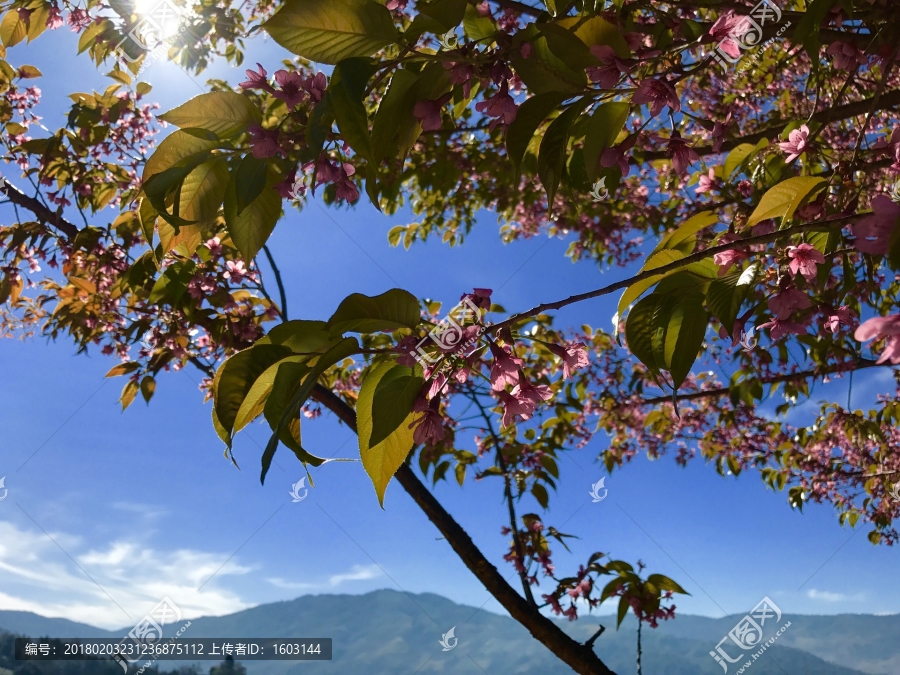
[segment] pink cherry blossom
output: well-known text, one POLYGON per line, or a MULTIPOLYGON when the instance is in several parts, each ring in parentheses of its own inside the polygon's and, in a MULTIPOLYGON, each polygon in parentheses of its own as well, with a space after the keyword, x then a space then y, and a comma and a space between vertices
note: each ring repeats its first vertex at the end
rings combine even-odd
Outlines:
POLYGON ((689 166, 700 159, 697 153, 683 140, 678 132, 673 132, 672 136, 668 141, 666 155, 672 158, 673 166, 677 174, 681 176, 686 173, 689 166))
POLYGON ((808 149, 807 139, 810 131, 807 125, 803 124, 799 129, 795 129, 790 132, 788 142, 779 142, 779 148, 788 155, 785 162, 791 162, 808 149))
POLYGON ((265 129, 258 125, 253 125, 248 128, 251 138, 252 153, 255 158, 260 159, 274 156, 282 152, 278 139, 278 131, 273 129, 265 129))
POLYGON ((419 101, 414 106, 413 113, 417 119, 421 122, 423 131, 433 131, 441 128, 443 122, 441 116, 441 110, 451 98, 452 94, 448 93, 438 99, 419 101))
POLYGON ((509 347, 501 347, 492 341, 489 347, 494 358, 490 372, 490 378, 492 389, 496 391, 504 389, 507 384, 517 384, 519 380, 519 369, 523 364, 523 360, 512 355, 509 347))
POLYGON ((573 375, 574 370, 585 367, 589 365, 589 359, 586 347, 581 341, 564 345, 551 344, 547 346, 551 352, 563 360, 563 376, 566 380, 573 375))
POLYGON ((239 86, 244 89, 256 88, 265 90, 271 92, 275 90, 273 88, 269 83, 267 79, 267 71, 261 64, 257 63, 258 71, 254 71, 249 69, 245 71, 248 79, 245 81, 240 83, 239 86))
POLYGON ((864 53, 851 44, 840 41, 835 41, 826 50, 826 54, 834 56, 834 66, 839 69, 844 70, 855 70, 861 65, 866 63, 867 59, 864 53))
POLYGON ((886 317, 874 317, 862 323, 856 330, 854 334, 855 339, 861 342, 884 339, 886 340, 885 347, 878 360, 879 364, 888 361, 895 365, 900 364, 900 315, 893 315, 886 317))
POLYGON ((637 134, 631 134, 620 144, 607 149, 601 154, 600 163, 603 168, 610 168, 618 164, 622 174, 623 178, 629 175, 630 170, 630 166, 626 152, 630 150, 635 144, 637 140, 637 134))
POLYGON ((240 283, 248 273, 242 260, 230 260, 226 262, 226 270, 223 275, 226 279, 230 279, 234 283, 240 283))
POLYGON ((824 323, 824 327, 832 333, 837 333, 841 325, 849 325, 852 318, 852 313, 849 306, 844 305, 834 311, 834 313, 830 314, 824 323))
POLYGON ((289 111, 294 109, 305 98, 306 94, 304 87, 304 79, 298 72, 290 72, 286 70, 280 70, 275 72, 274 77, 281 90, 274 92, 273 96, 285 102, 289 111))
POLYGON ((638 104, 649 104, 651 117, 657 116, 667 104, 673 112, 680 112, 681 106, 677 93, 674 87, 664 79, 649 78, 641 81, 632 97, 632 102, 638 104))
POLYGON ((786 335, 793 335, 791 334, 801 335, 806 333, 806 323, 802 324, 789 319, 783 320, 774 318, 768 322, 761 324, 756 328, 761 329, 766 328, 770 329, 770 336, 773 341, 777 340, 786 335))
POLYGON ((505 124, 511 124, 515 118, 518 109, 514 101, 508 92, 508 83, 504 81, 499 90, 495 95, 477 103, 475 107, 477 111, 482 113, 487 116, 497 118, 496 122, 502 121, 505 124))
POLYGON ((413 429, 413 439, 416 444, 432 446, 446 437, 443 423, 443 416, 439 413, 440 401, 438 397, 433 397, 429 403, 421 394, 412 407, 413 412, 425 413, 413 421, 408 428, 413 429))
POLYGON ((720 266, 718 272, 718 276, 724 276, 728 273, 732 266, 750 257, 745 251, 732 249, 715 254, 713 257, 715 264, 720 266))
POLYGON ((825 256, 817 250, 811 244, 803 243, 798 246, 788 246, 786 250, 788 257, 792 260, 789 264, 789 269, 791 274, 796 277, 799 273, 808 281, 815 279, 817 272, 817 265, 825 262, 825 256))
POLYGON ((491 301, 492 289, 480 288, 474 288, 472 294, 463 294, 460 299, 461 301, 467 298, 477 307, 482 309, 489 310, 491 305, 491 301))
POLYGON ((710 168, 707 174, 699 176, 698 182, 698 186, 695 190, 696 193, 700 194, 712 191, 719 188, 719 182, 716 178, 714 169, 710 168))
POLYGON ((795 289, 789 288, 773 296, 768 299, 768 307, 775 315, 777 319, 782 321, 787 320, 793 317, 797 311, 808 308, 812 304, 807 294, 795 289))
POLYGON ((871 202, 873 213, 862 219, 851 228, 856 238, 853 246, 861 252, 876 255, 885 255, 888 251, 891 237, 900 217, 900 206, 885 195, 880 195, 873 198, 871 202))

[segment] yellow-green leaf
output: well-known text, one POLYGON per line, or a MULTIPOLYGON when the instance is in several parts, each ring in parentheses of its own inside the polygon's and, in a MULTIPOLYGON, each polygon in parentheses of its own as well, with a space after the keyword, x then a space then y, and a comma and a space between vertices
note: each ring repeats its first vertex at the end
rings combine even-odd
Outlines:
POLYGON ((357 56, 368 56, 397 40, 398 35, 389 10, 374 0, 287 0, 271 19, 265 22, 262 26, 276 42, 293 53, 308 59, 322 63, 335 64, 346 58, 357 56))
POLYGON ((776 185, 765 193, 762 197, 759 204, 748 220, 748 225, 752 226, 764 220, 775 218, 781 218, 783 223, 791 219, 794 213, 804 202, 808 198, 819 192, 828 183, 828 179, 806 176, 799 176, 790 178, 776 185))
POLYGON ((396 364, 392 361, 385 361, 373 366, 362 382, 356 407, 358 437, 362 463, 374 486, 380 503, 383 509, 384 495, 388 484, 397 470, 402 464, 413 445, 413 430, 408 427, 423 413, 410 413, 402 423, 383 441, 370 448, 369 443, 372 434, 373 424, 372 410, 375 391, 380 381, 396 364))
POLYGON ((13 47, 27 37, 28 26, 20 17, 17 9, 10 9, 4 16, 0 24, 0 39, 5 47, 13 47))
POLYGON ((245 130, 252 124, 260 124, 261 113, 254 103, 246 96, 232 92, 208 92, 195 97, 178 107, 157 117, 180 128, 202 129, 213 133, 223 139, 245 130))

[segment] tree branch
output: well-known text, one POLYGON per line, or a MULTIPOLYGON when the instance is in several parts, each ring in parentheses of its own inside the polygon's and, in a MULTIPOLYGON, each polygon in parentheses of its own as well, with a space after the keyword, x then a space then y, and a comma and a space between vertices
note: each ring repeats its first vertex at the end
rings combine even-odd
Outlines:
MULTIPOLYGON (((500 573, 484 556, 465 531, 426 488, 407 464, 403 464, 394 475, 398 482, 435 525, 467 567, 502 606, 538 640, 580 675, 616 675, 597 656, 591 647, 581 644, 569 636, 552 620, 531 605, 509 585, 500 573)), ((350 428, 356 432, 355 411, 332 391, 320 384, 315 384, 312 397, 332 412, 350 428)))
POLYGON ((532 606, 537 606, 528 580, 527 571, 524 567, 525 559, 525 553, 519 530, 512 494, 511 483, 507 465, 502 454, 501 441, 494 429, 492 423, 478 397, 478 393, 471 389, 470 390, 472 400, 478 408, 490 434, 494 442, 499 466, 503 474, 505 486, 505 494, 514 543, 521 567, 519 574, 526 599, 532 606))
POLYGON ((35 198, 27 196, 17 188, 4 180, 0 186, 0 193, 5 194, 14 205, 22 207, 32 212, 39 222, 53 226, 72 240, 80 231, 78 227, 66 220, 61 214, 51 210, 35 198))
MULTIPOLYGON (((875 361, 861 359, 851 368, 846 368, 847 364, 842 364, 831 368, 810 370, 784 374, 760 380, 762 385, 774 384, 836 373, 850 372, 878 366, 894 367, 890 363, 880 364, 875 361)), ((719 388, 676 395, 674 399, 678 401, 686 401, 720 397, 730 393, 730 388, 719 388)), ((673 401, 673 396, 661 396, 640 401, 640 405, 656 405, 673 401)), ((622 407, 622 403, 615 407, 622 407)))
POLYGON ((758 244, 768 243, 789 237, 806 231, 828 229, 839 225, 843 226, 843 222, 865 216, 866 212, 840 217, 826 221, 805 223, 767 234, 753 236, 737 241, 708 248, 694 253, 672 263, 654 269, 643 271, 632 277, 608 285, 599 289, 576 295, 554 302, 541 304, 529 310, 514 315, 487 328, 486 334, 495 334, 506 327, 549 310, 554 310, 589 299, 603 296, 628 287, 637 282, 680 269, 704 259, 728 250, 743 249, 758 244))
POLYGON ((279 292, 281 303, 280 313, 284 321, 288 321, 287 303, 285 290, 280 272, 270 251, 267 245, 263 245, 263 250, 273 271, 279 292))
MULTIPOLYGON (((825 108, 812 116, 812 121, 824 124, 866 114, 869 110, 873 112, 894 107, 900 104, 900 90, 893 90, 880 96, 834 107, 825 108)), ((692 149, 701 156, 726 152, 743 143, 754 145, 763 139, 773 140, 782 134, 789 121, 785 121, 765 128, 753 133, 733 139, 724 141, 719 151, 714 151, 712 146, 697 146, 692 149)), ((632 154, 631 163, 637 165, 656 160, 667 159, 666 151, 647 151, 642 153, 642 161, 637 161, 632 154)))

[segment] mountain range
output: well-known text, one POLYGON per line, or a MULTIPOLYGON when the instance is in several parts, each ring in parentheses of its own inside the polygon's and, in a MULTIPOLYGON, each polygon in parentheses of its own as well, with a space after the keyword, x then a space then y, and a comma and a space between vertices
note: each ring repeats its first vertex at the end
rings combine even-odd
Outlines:
MULTIPOLYGON (((450 675, 564 675, 572 672, 513 619, 457 603, 433 593, 411 594, 390 590, 380 590, 361 595, 340 594, 303 596, 291 601, 266 604, 225 616, 194 618, 182 637, 248 638, 253 637, 332 637, 334 658, 331 662, 244 661, 249 675, 296 675, 314 673, 349 675, 404 675, 444 673, 450 675), (453 627, 456 644, 445 652, 440 640, 453 627)), ((745 672, 754 675, 900 675, 900 615, 879 616, 857 615, 810 616, 785 614, 779 625, 791 625, 745 672)), ((654 629, 642 627, 642 663, 644 675, 734 675, 750 657, 749 652, 726 672, 709 654, 743 616, 714 618, 680 615, 654 629)), ((629 615, 617 632, 614 617, 587 615, 575 622, 560 622, 562 628, 584 642, 602 625, 607 628, 595 643, 595 651, 618 675, 636 673, 636 622, 629 615)), ((0 630, 21 636, 70 638, 123 637, 131 628, 109 631, 59 618, 49 618, 28 612, 0 610, 0 630)), ((208 672, 214 661, 177 664, 197 666, 200 673, 208 672)), ((175 662, 159 662, 162 670, 176 668, 175 662)), ((732 642, 726 651, 736 657, 739 651, 732 642)))

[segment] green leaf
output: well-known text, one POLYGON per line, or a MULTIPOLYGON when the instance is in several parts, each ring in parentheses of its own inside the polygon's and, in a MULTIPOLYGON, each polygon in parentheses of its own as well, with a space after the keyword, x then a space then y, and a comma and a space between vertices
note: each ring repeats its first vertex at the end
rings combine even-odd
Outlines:
POLYGON ((627 598, 623 595, 620 599, 618 604, 617 615, 617 631, 625 617, 630 609, 630 605, 627 598))
POLYGON ((16 7, 8 11, 0 22, 0 39, 5 47, 9 48, 14 46, 21 42, 26 36, 28 32, 28 25, 20 17, 16 7))
POLYGON ((807 3, 807 8, 800 18, 791 40, 792 44, 803 44, 811 57, 817 57, 820 41, 818 34, 821 24, 837 0, 813 0, 807 3))
POLYGON ((334 123, 334 112, 330 96, 326 93, 325 97, 317 103, 312 112, 306 130, 306 135, 307 143, 314 157, 318 157, 322 150, 334 123))
POLYGON ((199 204, 193 201, 198 195, 203 198, 202 185, 207 174, 215 169, 216 162, 223 162, 221 159, 209 163, 205 168, 201 168, 209 156, 208 152, 201 152, 187 157, 175 165, 149 177, 142 186, 142 190, 158 214, 165 220, 176 228, 198 222, 181 216, 183 212, 181 202, 188 176, 198 169, 198 174, 189 185, 187 192, 192 210, 197 212, 199 204), (171 214, 167 205, 167 199, 170 195, 174 196, 171 214))
POLYGON ((662 591, 669 591, 682 594, 689 595, 677 582, 663 575, 657 574, 652 574, 647 577, 647 582, 655 586, 662 591))
MULTIPOLYGON (((656 284, 666 276, 662 274, 653 276, 633 284, 624 291, 617 308, 617 312, 621 316, 627 307, 639 297, 648 289, 656 284)), ((684 256, 680 251, 674 250, 661 250, 650 255, 647 259, 641 271, 649 271, 664 266, 682 259, 684 256)))
POLYGON ((772 218, 781 218, 783 224, 790 220, 797 208, 827 185, 828 179, 804 176, 790 178, 774 186, 763 195, 758 205, 748 220, 748 226, 752 226, 764 220, 772 218))
POLYGON ((579 71, 598 63, 597 58, 593 56, 588 47, 576 34, 558 23, 552 22, 536 24, 540 32, 547 41, 548 46, 551 52, 566 64, 566 66, 574 71, 579 71))
POLYGON ((408 417, 424 383, 424 378, 419 374, 418 369, 400 365, 395 366, 381 377, 374 393, 372 410, 373 426, 369 441, 370 447, 383 441, 408 417))
POLYGON ((146 375, 140 382, 140 390, 145 402, 149 403, 155 392, 156 386, 155 379, 150 375, 146 375))
POLYGON ((375 164, 380 164, 401 127, 403 119, 402 112, 410 112, 414 106, 415 100, 412 90, 418 79, 418 75, 408 70, 399 69, 394 72, 385 95, 380 103, 373 122, 371 137, 371 154, 370 161, 375 164))
POLYGON ((147 160, 142 173, 142 180, 144 184, 153 176, 178 165, 182 166, 191 161, 191 157, 200 155, 205 160, 209 152, 217 146, 215 142, 197 138, 181 130, 177 130, 165 138, 147 160))
POLYGON ((652 342, 658 315, 664 300, 660 295, 651 294, 637 303, 629 313, 626 320, 625 333, 628 348, 642 363, 655 373, 662 369, 663 363, 658 363, 654 352, 652 342))
POLYGON ((583 108, 582 103, 576 103, 558 116, 549 126, 541 142, 538 160, 538 175, 547 194, 549 207, 552 212, 554 198, 564 171, 569 134, 572 124, 583 108))
POLYGON ((561 26, 565 28, 577 27, 574 32, 577 37, 589 47, 597 45, 607 45, 612 47, 617 56, 624 59, 631 56, 631 52, 623 36, 623 31, 613 24, 598 15, 585 19, 578 17, 568 17, 557 22, 561 26))
POLYGON ((719 218, 714 211, 703 211, 691 217, 675 230, 665 235, 655 247, 654 252, 665 250, 676 250, 686 256, 693 252, 696 242, 696 234, 718 222, 719 218))
POLYGON ((211 132, 220 138, 226 138, 247 130, 250 125, 259 124, 261 120, 261 113, 249 97, 232 92, 221 91, 205 93, 195 97, 178 107, 157 117, 180 128, 202 129, 211 132))
POLYGON ((457 26, 462 22, 467 5, 466 0, 437 0, 436 2, 420 3, 416 6, 418 13, 410 26, 405 33, 405 39, 411 42, 425 32, 431 32, 441 36, 457 26))
POLYGON ((548 92, 528 98, 519 108, 515 119, 506 130, 506 142, 507 154, 515 168, 516 176, 520 173, 522 159, 537 129, 552 111, 556 110, 559 106, 568 96, 560 92, 548 92))
POLYGON ((755 145, 747 143, 742 143, 731 150, 724 161, 723 176, 726 180, 740 167, 744 164, 747 159, 755 150, 755 145))
POLYGON ((482 16, 472 4, 467 4, 463 21, 463 27, 465 35, 472 41, 482 41, 492 37, 497 31, 497 27, 491 18, 482 16))
POLYGON ((584 162, 588 177, 591 182, 596 181, 599 171, 598 164, 602 152, 613 145, 617 137, 625 125, 630 109, 630 104, 623 102, 612 102, 600 105, 591 115, 587 128, 584 144, 584 162))
POLYGON ((721 322, 730 335, 733 331, 734 324, 742 304, 752 286, 752 282, 755 275, 756 266, 754 263, 744 272, 739 271, 711 281, 707 293, 707 306, 711 314, 721 322))
POLYGON ((677 298, 669 313, 665 327, 664 364, 672 377, 675 390, 679 389, 689 373, 701 348, 709 320, 709 316, 704 308, 702 296, 687 294, 677 298))
POLYGON ((385 361, 372 366, 363 379, 360 389, 356 408, 358 437, 362 463, 375 488, 379 503, 383 509, 384 496, 387 486, 394 474, 404 461, 413 445, 413 430, 409 428, 420 413, 410 413, 386 439, 374 445, 370 444, 373 428, 373 413, 374 395, 382 378, 396 365, 390 361, 385 361))
POLYGON ((295 54, 320 63, 335 64, 344 59, 356 56, 370 56, 383 47, 396 42, 398 35, 389 10, 373 0, 287 0, 271 19, 261 25, 278 44, 295 54))
POLYGON ((572 95, 582 92, 587 84, 586 76, 583 70, 572 70, 560 59, 551 52, 545 37, 540 34, 533 24, 514 35, 510 63, 531 92, 538 94, 553 91, 563 92, 572 95), (520 49, 526 41, 532 45, 531 53, 527 59, 522 56, 520 49))
POLYGON ((216 372, 213 385, 214 405, 219 423, 227 434, 231 435, 238 412, 243 402, 257 378, 271 365, 284 358, 291 355, 290 349, 284 346, 262 344, 246 349, 228 358, 216 372))
POLYGON ((300 461, 318 466, 326 461, 305 451, 300 444, 299 435, 299 417, 301 408, 311 394, 319 378, 326 370, 359 350, 359 344, 355 338, 345 338, 336 343, 328 350, 320 356, 297 364, 298 357, 287 359, 279 368, 264 408, 264 413, 273 431, 265 451, 267 455, 273 455, 279 441, 291 449, 300 461))
POLYGON ((336 311, 327 322, 332 335, 338 335, 347 332, 373 333, 380 331, 390 331, 404 327, 414 328, 421 322, 419 302, 410 292, 400 289, 392 289, 382 294, 372 297, 359 294, 352 294, 343 300, 336 311))
POLYGON ((367 59, 357 58, 343 60, 335 67, 328 90, 336 121, 343 138, 357 154, 368 160, 371 158, 371 143, 369 134, 367 113, 363 102, 366 92, 366 85, 374 70, 372 63, 367 59))
POLYGON ((268 334, 259 340, 256 344, 275 344, 287 346, 295 353, 308 354, 321 351, 333 341, 326 322, 322 321, 300 320, 293 320, 276 325, 268 334))
POLYGON ((268 163, 265 159, 257 159, 251 154, 246 154, 240 162, 236 170, 235 184, 236 190, 236 215, 240 215, 262 192, 265 187, 268 163))
POLYGON ((549 502, 549 496, 545 486, 540 483, 534 483, 531 490, 532 494, 541 506, 542 508, 547 509, 549 502))
MULTIPOLYGON (((273 388, 276 377, 280 366, 287 363, 301 364, 309 357, 297 356, 288 356, 269 366, 254 382, 245 396, 235 417, 233 428, 233 435, 237 433, 251 422, 263 412, 273 388)), ((309 367, 304 365, 305 372, 309 372, 309 367)), ((257 342, 256 347, 261 343, 257 342)))
POLYGON ((121 396, 119 401, 121 404, 123 411, 132 404, 139 389, 138 383, 130 379, 123 388, 121 396))
POLYGON ((227 230, 243 259, 248 262, 253 260, 268 238, 282 213, 282 200, 280 195, 273 187, 280 177, 276 172, 277 168, 270 164, 265 188, 242 212, 238 213, 237 202, 237 171, 232 171, 224 201, 224 214, 227 230))
POLYGON ((128 361, 117 365, 110 369, 105 376, 107 378, 128 374, 140 368, 140 362, 128 361))

